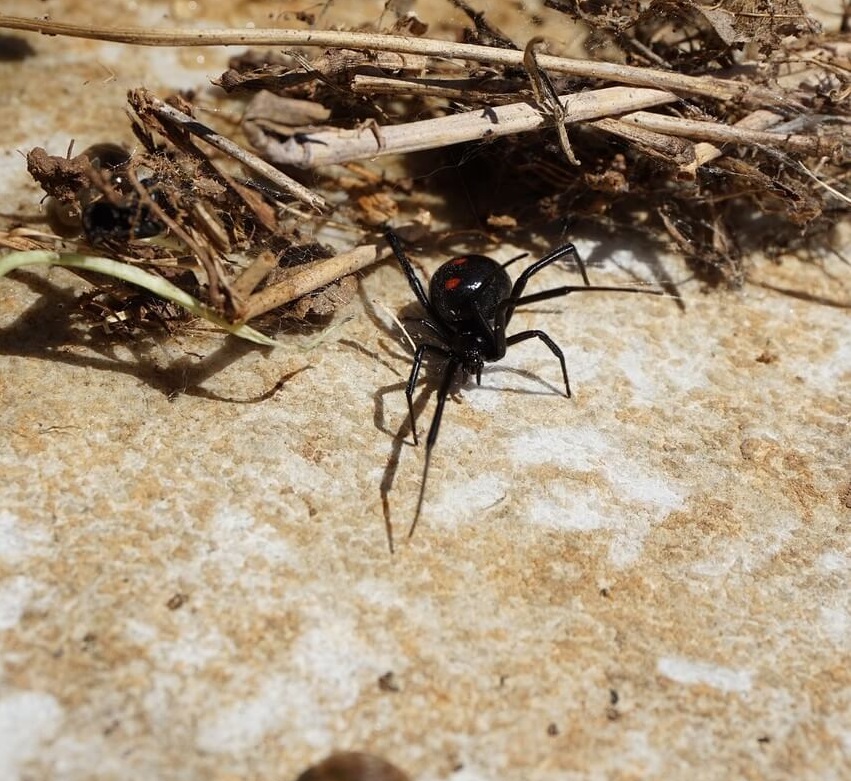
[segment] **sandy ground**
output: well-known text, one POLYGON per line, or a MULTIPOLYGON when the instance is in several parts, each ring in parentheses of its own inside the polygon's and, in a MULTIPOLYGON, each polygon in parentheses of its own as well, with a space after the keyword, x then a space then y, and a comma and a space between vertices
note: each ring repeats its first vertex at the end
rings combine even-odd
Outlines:
MULTIPOLYGON (((423 452, 405 438, 408 350, 375 298, 396 313, 412 300, 404 279, 392 262, 364 274, 361 295, 338 315, 329 333, 282 333, 280 349, 263 352, 199 327, 131 342, 112 339, 76 317, 75 293, 85 285, 63 269, 19 272, 0 282, 0 468, 5 479, 0 504, 0 777, 13 781, 290 779, 333 749, 363 749, 389 758, 417 779, 472 781, 584 779, 841 779, 851 764, 851 618, 849 607, 851 280, 847 260, 755 262, 743 291, 705 290, 675 257, 647 266, 641 246, 584 243, 582 251, 608 260, 591 271, 596 282, 622 282, 628 267, 650 280, 659 266, 677 282, 686 304, 643 296, 576 296, 517 314, 513 328, 544 328, 565 348, 575 398, 560 396, 558 364, 538 342, 525 342, 448 403, 418 533, 405 540, 420 484, 423 452), (388 552, 386 517, 396 535, 396 554, 388 552)), ((199 86, 224 69, 227 54, 213 50, 175 53, 22 35, 33 55, 0 63, 3 225, 39 217, 39 189, 29 180, 19 150, 129 138, 122 99, 127 87, 199 86)), ((268 22, 269 3, 236 4, 220 15, 211 4, 175 3, 167 20, 160 6, 122 4, 127 20, 148 24, 268 22)), ((48 2, 38 12, 80 22, 79 4, 48 2)), ((343 4, 326 10, 328 24, 352 12, 343 4)), ((91 10, 90 21, 114 19, 112 7, 91 10)), ((431 371, 419 428, 430 419, 431 371)), ((33 4, 13 1, 4 11, 31 14, 33 4)), ((564 284, 555 269, 540 284, 564 284)))

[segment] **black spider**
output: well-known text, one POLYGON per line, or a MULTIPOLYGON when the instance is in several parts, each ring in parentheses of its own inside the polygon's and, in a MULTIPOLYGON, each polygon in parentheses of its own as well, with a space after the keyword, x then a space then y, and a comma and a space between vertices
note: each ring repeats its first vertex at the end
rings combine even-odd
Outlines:
MULTIPOLYGON (((82 209, 82 227, 87 240, 93 245, 115 242, 125 242, 130 239, 150 238, 164 232, 166 227, 137 193, 131 190, 119 203, 113 203, 104 198, 92 201, 82 209)), ((145 178, 138 183, 145 189, 152 201, 165 210, 169 211, 169 206, 161 189, 161 184, 156 178, 145 178)))
POLYGON ((406 391, 411 428, 415 445, 418 441, 413 403, 414 390, 425 353, 431 352, 447 359, 437 398, 436 408, 426 441, 426 457, 416 512, 409 534, 413 534, 421 512, 432 449, 436 441, 446 399, 458 370, 462 369, 466 375, 474 375, 479 385, 484 363, 498 361, 504 357, 508 346, 533 338, 539 338, 560 361, 567 397, 571 395, 564 354, 549 335, 540 330, 526 330, 507 337, 506 330, 517 307, 577 292, 608 291, 663 295, 664 291, 631 287, 590 285, 585 267, 574 246, 569 243, 559 247, 531 265, 513 283, 504 268, 519 258, 514 258, 502 264, 488 257, 474 254, 454 258, 438 268, 430 280, 428 297, 405 253, 398 236, 388 228, 385 235, 408 280, 410 286, 428 316, 418 323, 433 334, 441 344, 421 343, 416 349, 406 391), (529 279, 544 268, 568 256, 575 262, 582 276, 584 285, 564 286, 524 295, 529 279))

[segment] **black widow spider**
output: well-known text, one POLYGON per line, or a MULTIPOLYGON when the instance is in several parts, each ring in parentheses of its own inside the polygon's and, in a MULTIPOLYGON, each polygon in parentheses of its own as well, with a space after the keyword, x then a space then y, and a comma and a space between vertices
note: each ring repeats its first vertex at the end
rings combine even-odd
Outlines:
POLYGON ((632 287, 591 285, 585 267, 574 246, 568 243, 556 248, 524 270, 513 284, 505 268, 523 255, 501 264, 486 256, 474 254, 457 257, 441 265, 431 277, 428 296, 405 253, 399 238, 391 229, 386 229, 385 236, 404 272, 411 288, 428 317, 417 322, 435 336, 441 344, 421 343, 416 349, 406 391, 410 422, 414 443, 418 443, 413 402, 413 395, 424 356, 428 351, 448 359, 438 393, 435 411, 427 437, 424 470, 414 519, 408 537, 413 535, 421 512, 432 450, 436 441, 446 400, 457 371, 462 368, 466 376, 474 375, 479 386, 484 363, 502 360, 508 347, 532 338, 539 338, 560 361, 567 397, 571 394, 563 350, 542 330, 528 330, 507 336, 506 330, 517 307, 577 292, 622 292, 664 295, 664 291, 632 287), (568 256, 573 259, 580 271, 584 284, 558 287, 527 295, 523 294, 529 279, 544 268, 568 256))

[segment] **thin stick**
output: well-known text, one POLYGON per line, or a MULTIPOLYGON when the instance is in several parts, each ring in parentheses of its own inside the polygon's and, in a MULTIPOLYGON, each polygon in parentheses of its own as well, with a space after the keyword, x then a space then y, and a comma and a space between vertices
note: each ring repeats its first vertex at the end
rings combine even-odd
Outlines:
MULTIPOLYGON (((735 123, 735 127, 747 129, 764 131, 782 121, 783 117, 776 113, 765 110, 757 110, 735 123)), ((694 145, 695 161, 684 168, 689 173, 694 174, 699 167, 722 156, 723 152, 716 146, 707 142, 701 142, 694 145)))
MULTIPOLYGON (((624 121, 630 115, 618 119, 612 118, 599 119, 591 123, 594 127, 628 139, 634 143, 640 144, 666 156, 669 160, 679 163, 681 170, 689 176, 693 177, 699 167, 724 155, 723 151, 713 144, 706 142, 693 143, 680 136, 652 131, 634 122, 624 121)), ((783 117, 779 114, 765 110, 757 110, 735 123, 734 127, 739 129, 764 131, 782 121, 783 117)))
POLYGON ((633 124, 649 130, 676 136, 688 137, 718 143, 731 143, 758 146, 770 146, 804 154, 817 155, 829 154, 840 150, 842 145, 841 139, 834 140, 816 136, 769 132, 705 121, 690 120, 642 111, 620 117, 622 122, 633 124))
POLYGON ((690 141, 665 134, 654 132, 632 124, 628 124, 616 118, 608 117, 593 121, 589 124, 596 128, 620 137, 663 156, 668 160, 680 164, 686 164, 693 161, 695 154, 694 150, 697 145, 690 141))
MULTIPOLYGON (((319 30, 269 29, 194 29, 175 29, 153 30, 147 28, 82 26, 46 20, 0 15, 0 28, 31 31, 49 35, 59 35, 148 46, 305 46, 388 51, 519 67, 524 63, 522 51, 433 39, 359 32, 319 30)), ((705 76, 696 77, 673 73, 669 71, 604 62, 541 55, 537 58, 539 67, 552 72, 705 96, 724 101, 740 100, 748 104, 782 105, 802 109, 795 101, 772 90, 735 81, 705 76)))
MULTIPOLYGON (((683 170, 693 175, 698 167, 724 154, 718 147, 708 142, 695 143, 685 140, 679 135, 655 132, 633 122, 629 124, 613 117, 606 117, 590 122, 597 128, 622 137, 660 153, 675 161, 682 161, 683 170)), ((445 79, 445 85, 438 79, 390 78, 358 74, 353 79, 352 90, 360 94, 398 94, 436 97, 490 100, 507 97, 508 93, 488 93, 475 90, 476 81, 467 79, 468 87, 458 86, 458 80, 445 79)), ((736 128, 755 130, 766 130, 782 121, 782 114, 760 109, 753 112, 734 124, 736 128)), ((786 138, 778 134, 774 134, 773 138, 786 138)), ((745 139, 738 138, 738 143, 744 143, 745 139)), ((589 95, 599 91, 583 93, 589 95)))
POLYGON ((141 113, 149 111, 162 120, 178 125, 188 132, 198 137, 268 179, 281 189, 314 208, 320 211, 328 207, 322 198, 260 158, 244 149, 197 120, 159 99, 145 89, 133 90, 130 97, 135 109, 141 113))
POLYGON ((556 129, 561 148, 569 162, 573 165, 580 165, 580 161, 576 157, 572 150, 568 136, 566 127, 568 119, 566 109, 566 102, 559 97, 546 71, 539 67, 535 50, 536 45, 544 43, 544 38, 537 36, 529 40, 525 48, 523 61, 538 108, 544 113, 549 116, 556 129))
POLYGON ((402 322, 384 303, 377 299, 372 299, 372 303, 380 308, 396 325, 401 331, 411 348, 412 352, 416 352, 417 344, 412 338, 402 322))
MULTIPOLYGON (((382 127, 377 135, 373 126, 356 129, 335 129, 311 133, 306 143, 279 142, 270 138, 262 150, 268 159, 277 164, 288 164, 307 168, 373 158, 385 154, 398 154, 441 147, 466 141, 481 140, 536 130, 552 124, 552 118, 542 115, 537 108, 525 102, 493 107, 485 112, 479 109, 438 118, 382 127)), ((674 94, 659 90, 622 87, 612 87, 559 97, 565 105, 564 115, 567 122, 577 122, 678 101, 674 94)))
POLYGON ((230 290, 221 261, 208 242, 198 242, 187 227, 179 223, 163 209, 161 205, 154 200, 133 171, 127 171, 126 175, 141 201, 154 215, 164 225, 191 250, 206 274, 208 283, 210 300, 218 309, 223 309, 225 301, 230 298, 230 290))
POLYGON ((386 255, 388 250, 377 245, 363 245, 324 261, 313 263, 295 272, 287 279, 262 289, 249 298, 240 319, 246 321, 284 305, 354 272, 369 266, 386 255))
POLYGON ((821 187, 838 199, 845 201, 847 204, 851 205, 851 197, 843 193, 821 179, 802 163, 798 160, 798 164, 805 174, 814 180, 821 187))
POLYGON ((268 250, 263 250, 242 272, 232 284, 231 289, 235 297, 246 300, 256 288, 269 274, 277 264, 276 254, 268 250))
POLYGON ((446 76, 414 78, 377 76, 366 74, 356 74, 352 78, 350 84, 352 92, 371 96, 387 95, 422 96, 433 98, 446 98, 452 100, 495 102, 503 103, 516 100, 518 96, 518 91, 507 92, 488 91, 480 88, 481 82, 477 79, 446 76))

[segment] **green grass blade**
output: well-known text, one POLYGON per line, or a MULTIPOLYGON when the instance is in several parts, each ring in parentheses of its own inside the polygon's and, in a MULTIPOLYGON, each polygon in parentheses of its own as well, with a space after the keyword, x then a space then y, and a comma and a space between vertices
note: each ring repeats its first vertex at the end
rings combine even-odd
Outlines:
POLYGON ((245 324, 232 324, 220 316, 195 298, 166 280, 135 266, 107 258, 70 253, 62 253, 36 250, 30 251, 12 252, 0 258, 0 277, 19 267, 34 265, 57 265, 74 268, 79 268, 117 278, 145 289, 159 297, 179 305, 191 313, 210 322, 229 333, 252 342, 265 346, 278 346, 277 342, 245 324))

